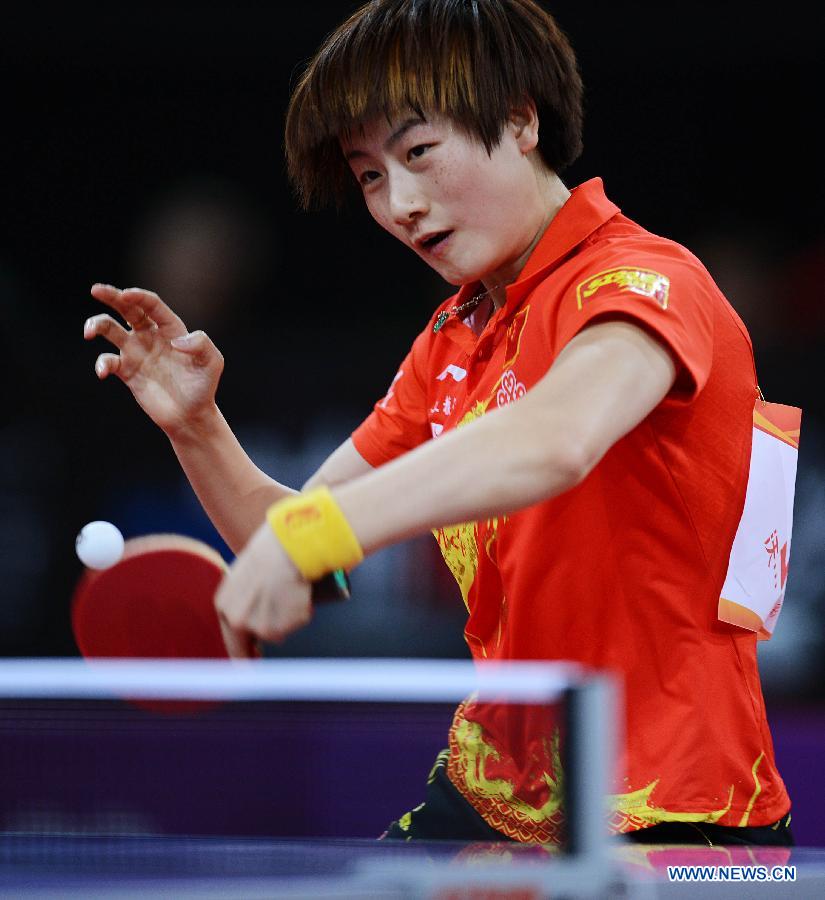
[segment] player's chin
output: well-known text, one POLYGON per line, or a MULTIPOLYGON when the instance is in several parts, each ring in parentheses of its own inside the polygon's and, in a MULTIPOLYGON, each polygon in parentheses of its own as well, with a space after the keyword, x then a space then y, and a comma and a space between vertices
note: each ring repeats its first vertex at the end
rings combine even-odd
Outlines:
POLYGON ((418 256, 432 269, 436 272, 448 283, 454 286, 460 286, 472 280, 465 272, 454 265, 434 258, 430 255, 416 251, 418 256))

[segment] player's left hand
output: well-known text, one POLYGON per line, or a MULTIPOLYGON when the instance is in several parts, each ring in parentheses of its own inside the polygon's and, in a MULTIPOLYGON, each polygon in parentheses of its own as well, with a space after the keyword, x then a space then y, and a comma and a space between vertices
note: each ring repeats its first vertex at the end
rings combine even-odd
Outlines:
POLYGON ((267 522, 263 522, 230 567, 215 596, 215 602, 225 643, 230 656, 234 658, 250 658, 258 655, 255 651, 256 639, 278 642, 309 622, 312 616, 311 584, 304 580, 288 556, 267 522))

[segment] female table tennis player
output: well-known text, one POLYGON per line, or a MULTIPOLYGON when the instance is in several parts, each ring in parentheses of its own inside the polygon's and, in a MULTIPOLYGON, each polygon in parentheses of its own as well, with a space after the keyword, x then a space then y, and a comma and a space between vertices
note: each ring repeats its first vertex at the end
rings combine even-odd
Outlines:
MULTIPOLYGON (((311 582, 338 567, 353 568, 366 553, 432 529, 467 605, 466 642, 477 659, 569 659, 619 672, 625 685, 625 740, 610 818, 610 828, 644 842, 789 843, 789 799, 776 767, 758 678, 755 634, 717 621, 717 604, 746 491, 756 381, 749 334, 699 261, 682 246, 648 232, 620 213, 597 179, 569 188, 560 176, 581 152, 582 87, 573 52, 552 18, 532 0, 373 0, 336 29, 310 61, 291 98, 285 131, 289 172, 305 207, 335 198, 354 180, 373 219, 458 289, 426 322, 386 394, 298 495, 260 472, 243 452, 214 401, 223 358, 204 332, 188 332, 183 322, 152 292, 94 285, 92 295, 125 317, 129 331, 104 314, 87 322, 86 337, 105 335, 119 352, 99 356, 98 376, 118 375, 167 436, 207 513, 238 556, 216 597, 230 654, 244 655, 251 636, 276 640, 309 622, 311 582)), ((558 841, 562 816, 558 730, 542 720, 468 702, 460 707, 419 807, 389 826, 389 837, 558 841)))

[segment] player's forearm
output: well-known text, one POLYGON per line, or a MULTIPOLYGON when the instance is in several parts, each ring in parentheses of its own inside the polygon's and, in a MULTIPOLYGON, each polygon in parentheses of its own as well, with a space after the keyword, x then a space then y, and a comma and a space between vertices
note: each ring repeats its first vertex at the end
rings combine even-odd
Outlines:
POLYGON ((278 483, 256 467, 241 446, 219 409, 215 405, 195 426, 170 438, 175 453, 191 485, 208 516, 233 552, 238 554, 263 520, 269 505, 296 492, 278 483))
POLYGON ((508 513, 561 493, 578 483, 586 472, 586 464, 564 438, 560 423, 536 420, 538 416, 547 419, 554 414, 534 410, 528 398, 505 410, 494 412, 466 427, 452 432, 359 479, 335 489, 333 493, 366 553, 445 524, 473 521, 508 513))

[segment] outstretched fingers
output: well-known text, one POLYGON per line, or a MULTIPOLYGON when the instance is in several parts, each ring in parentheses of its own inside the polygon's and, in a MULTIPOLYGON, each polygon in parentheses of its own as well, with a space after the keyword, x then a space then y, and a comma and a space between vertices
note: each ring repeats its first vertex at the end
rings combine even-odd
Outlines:
MULTIPOLYGON (((155 292, 137 288, 131 288, 121 291, 121 301, 131 315, 135 315, 139 309, 151 323, 157 324, 161 331, 171 337, 186 333, 187 329, 183 322, 161 299, 155 292)), ((139 319, 133 327, 139 327, 144 323, 139 319)), ((127 315, 127 320, 131 320, 127 315)))
POLYGON ((98 378, 102 381, 111 374, 119 374, 121 363, 121 359, 119 355, 110 353, 104 353, 99 356, 95 364, 95 371, 98 378))
POLYGON ((118 349, 122 349, 128 340, 129 332, 110 315, 103 313, 87 319, 84 325, 84 340, 91 340, 98 336, 106 338, 118 349))
MULTIPOLYGON (((84 340, 91 340, 98 336, 106 338, 118 349, 122 349, 128 340, 129 332, 119 323, 109 315, 104 313, 88 318, 84 324, 84 340)), ((121 358, 118 354, 104 353, 99 355, 95 365, 95 371, 99 379, 103 380, 111 374, 119 374, 121 366, 121 358)))
POLYGON ((91 295, 120 314, 134 330, 154 324, 167 336, 172 337, 186 332, 186 327, 182 321, 161 299, 156 293, 139 288, 132 288, 121 290, 111 285, 97 283, 91 287, 91 295))

